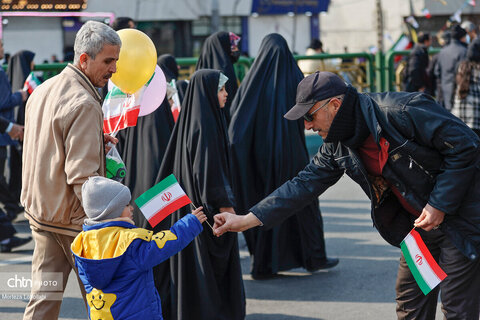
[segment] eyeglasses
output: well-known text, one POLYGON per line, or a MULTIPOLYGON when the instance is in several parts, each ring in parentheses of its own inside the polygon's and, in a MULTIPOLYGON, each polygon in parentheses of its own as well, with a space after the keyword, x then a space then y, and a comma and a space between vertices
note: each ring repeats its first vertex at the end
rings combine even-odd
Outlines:
POLYGON ((308 122, 314 121, 313 120, 313 115, 319 110, 326 106, 333 98, 330 98, 328 101, 323 104, 318 108, 313 111, 312 113, 308 113, 308 112, 304 115, 303 116, 304 120, 308 122))

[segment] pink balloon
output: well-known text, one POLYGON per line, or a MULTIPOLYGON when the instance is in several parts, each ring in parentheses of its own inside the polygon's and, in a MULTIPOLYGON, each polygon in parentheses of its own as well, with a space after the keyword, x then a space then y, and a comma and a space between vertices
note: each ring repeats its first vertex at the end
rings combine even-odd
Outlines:
POLYGON ((139 117, 147 115, 151 113, 157 109, 162 103, 165 97, 167 85, 165 76, 163 72, 160 67, 156 65, 154 74, 152 79, 148 85, 143 93, 141 100, 140 106, 139 117))

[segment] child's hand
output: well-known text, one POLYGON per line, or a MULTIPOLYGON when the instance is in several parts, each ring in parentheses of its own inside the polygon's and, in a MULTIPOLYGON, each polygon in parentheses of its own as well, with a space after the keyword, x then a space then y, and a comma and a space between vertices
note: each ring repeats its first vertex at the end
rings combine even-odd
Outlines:
POLYGON ((191 213, 200 221, 200 223, 206 222, 207 218, 203 211, 202 212, 203 207, 201 206, 200 206, 191 213))

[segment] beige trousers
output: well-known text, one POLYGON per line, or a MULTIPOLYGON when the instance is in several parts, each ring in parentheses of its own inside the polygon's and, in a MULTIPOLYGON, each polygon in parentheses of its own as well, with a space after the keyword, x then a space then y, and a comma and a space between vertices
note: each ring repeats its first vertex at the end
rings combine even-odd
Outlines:
MULTIPOLYGON (((63 295, 69 275, 72 269, 76 272, 86 309, 87 311, 86 294, 83 284, 78 277, 78 273, 75 267, 73 255, 70 249, 74 237, 39 229, 31 225, 32 233, 35 244, 32 263, 32 282, 39 281, 44 281, 45 276, 42 277, 42 273, 53 273, 64 280, 54 292, 32 288, 30 300, 25 310, 23 320, 54 320, 58 319, 63 295)), ((89 318, 86 314, 84 318, 89 318)))

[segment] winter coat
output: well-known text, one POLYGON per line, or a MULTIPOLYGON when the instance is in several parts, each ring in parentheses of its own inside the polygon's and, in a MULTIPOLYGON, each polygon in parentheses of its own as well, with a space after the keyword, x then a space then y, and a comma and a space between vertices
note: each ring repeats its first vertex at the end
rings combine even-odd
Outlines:
POLYGON ((25 209, 25 215, 31 224, 43 230, 69 235, 75 237, 81 230, 85 214, 81 205, 81 188, 86 179, 93 175, 105 176, 105 157, 103 127, 103 114, 100 103, 101 98, 96 89, 84 73, 70 63, 60 74, 46 81, 36 88, 28 100, 26 108, 26 117, 23 150, 23 177, 21 202, 25 209))
POLYGON ((1 116, 0 117, 0 133, 4 133, 7 130, 9 125, 10 125, 10 121, 9 121, 5 118, 1 116))
MULTIPOLYGON (((369 129, 378 145, 382 137, 388 145, 388 159, 381 175, 397 188, 411 207, 420 213, 427 203, 445 213, 444 222, 439 226, 460 251, 471 260, 477 259, 480 253, 480 139, 463 122, 444 109, 428 96, 420 93, 380 93, 360 95, 360 107, 369 129)), ((371 214, 373 223, 383 238, 391 244, 397 246, 413 227, 413 222, 416 217, 406 211, 392 192, 384 192, 382 199, 376 199, 372 184, 357 152, 339 143, 324 143, 310 163, 294 178, 286 183, 250 210, 268 227, 285 218, 293 211, 298 210, 320 195, 329 187, 336 183, 345 173, 360 185, 372 202, 371 214)))
POLYGON ((446 109, 451 111, 455 90, 455 78, 460 61, 466 57, 467 49, 466 44, 457 40, 453 40, 450 44, 443 48, 439 52, 437 61, 434 72, 436 77, 440 79, 441 87, 443 98, 443 104, 446 109))
POLYGON ((480 129, 480 39, 475 39, 469 46, 467 52, 467 59, 460 63, 456 77, 456 93, 453 107, 451 113, 458 117, 468 125, 471 129, 480 129))
POLYGON ((154 283, 153 267, 177 253, 193 240, 202 230, 202 226, 197 218, 193 214, 188 214, 174 225, 167 231, 162 231, 155 234, 151 231, 136 227, 132 224, 124 221, 110 221, 92 226, 83 226, 83 231, 76 237, 71 246, 79 276, 85 286, 90 320, 107 319, 138 320, 143 319, 162 320, 161 301, 154 283))

